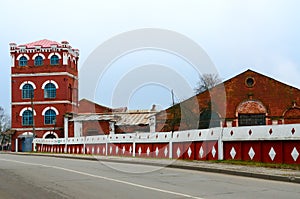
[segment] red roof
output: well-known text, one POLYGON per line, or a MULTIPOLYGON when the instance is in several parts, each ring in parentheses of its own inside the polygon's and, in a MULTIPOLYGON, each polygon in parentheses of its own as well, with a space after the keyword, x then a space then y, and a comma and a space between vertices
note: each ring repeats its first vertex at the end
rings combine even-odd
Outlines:
POLYGON ((42 40, 36 41, 31 43, 20 45, 18 46, 26 46, 26 48, 34 48, 35 46, 39 46, 47 48, 47 47, 51 47, 51 45, 57 45, 59 48, 61 45, 61 44, 55 41, 47 40, 48 39, 44 39, 42 40))

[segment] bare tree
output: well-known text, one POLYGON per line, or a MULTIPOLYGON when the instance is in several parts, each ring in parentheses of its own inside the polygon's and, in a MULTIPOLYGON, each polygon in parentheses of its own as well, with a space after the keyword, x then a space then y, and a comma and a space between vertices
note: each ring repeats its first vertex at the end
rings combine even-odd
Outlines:
POLYGON ((1 106, 0 109, 0 132, 2 132, 0 133, 5 132, 10 129, 10 119, 8 115, 7 115, 5 111, 1 106))
POLYGON ((219 76, 218 74, 204 74, 198 78, 200 78, 200 79, 198 83, 196 88, 194 89, 196 94, 202 93, 203 92, 212 88, 218 84, 222 82, 222 80, 219 76))
POLYGON ((6 114, 5 110, 1 107, 0 108, 0 143, 2 148, 2 144, 3 145, 5 141, 9 140, 9 134, 7 134, 8 131, 11 127, 10 117, 6 114))

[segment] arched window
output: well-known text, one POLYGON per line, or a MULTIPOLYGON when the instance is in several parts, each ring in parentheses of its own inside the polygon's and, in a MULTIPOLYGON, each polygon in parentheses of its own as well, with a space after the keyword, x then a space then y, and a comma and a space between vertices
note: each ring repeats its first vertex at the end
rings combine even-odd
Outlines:
POLYGON ((56 137, 56 136, 52 134, 48 134, 45 138, 46 139, 55 139, 56 137))
POLYGON ((239 105, 237 109, 238 121, 238 125, 241 126, 249 126, 262 125, 266 125, 266 116, 267 110, 263 104, 259 101, 250 100, 243 102, 239 105))
POLYGON ((200 114, 199 129, 206 129, 216 127, 220 127, 221 123, 221 121, 220 116, 216 112, 209 110, 205 110, 200 114))
POLYGON ((24 56, 22 56, 19 60, 19 66, 27 66, 27 62, 28 62, 27 58, 24 56))
POLYGON ((22 115, 22 125, 25 126, 32 126, 33 124, 33 112, 30 110, 25 110, 22 115))
POLYGON ((44 98, 55 98, 56 96, 56 88, 54 84, 53 83, 50 83, 46 84, 46 85, 44 89, 44 98))
POLYGON ((34 97, 34 89, 32 85, 30 84, 25 84, 22 88, 22 98, 25 99, 29 99, 34 97))
POLYGON ((43 64, 43 60, 42 56, 37 56, 34 61, 34 65, 37 66, 42 66, 43 64))
POLYGON ((57 55, 53 55, 52 57, 51 55, 50 61, 50 65, 58 65, 59 63, 59 57, 57 55))
POLYGON ((56 122, 56 114, 54 110, 49 109, 49 111, 48 109, 45 113, 44 120, 45 124, 55 124, 56 122))

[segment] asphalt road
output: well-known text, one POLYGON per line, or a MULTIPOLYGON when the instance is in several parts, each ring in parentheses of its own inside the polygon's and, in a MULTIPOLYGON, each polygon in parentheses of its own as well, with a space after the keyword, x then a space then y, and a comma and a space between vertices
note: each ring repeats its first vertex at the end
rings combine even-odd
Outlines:
POLYGON ((68 198, 103 198, 108 199, 112 198, 133 199, 137 198, 146 199, 161 198, 165 199, 198 198, 262 198, 266 199, 285 198, 300 198, 300 185, 298 184, 265 180, 195 171, 140 165, 71 159, 67 159, 35 156, 24 156, 4 154, 0 154, 0 198, 9 199, 33 199, 37 198, 41 199, 68 198))

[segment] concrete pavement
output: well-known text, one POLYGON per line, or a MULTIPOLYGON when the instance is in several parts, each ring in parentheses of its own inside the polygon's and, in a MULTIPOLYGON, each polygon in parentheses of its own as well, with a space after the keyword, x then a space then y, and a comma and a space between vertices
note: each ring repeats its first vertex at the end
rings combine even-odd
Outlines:
POLYGON ((236 165, 223 163, 215 163, 203 161, 189 161, 183 160, 163 159, 141 158, 126 157, 110 156, 105 156, 65 154, 36 153, 9 153, 16 155, 44 156, 59 158, 65 158, 80 159, 96 161, 105 162, 113 162, 122 163, 137 164, 159 166, 164 167, 184 169, 218 173, 256 178, 279 181, 298 183, 300 183, 300 170, 270 168, 253 166, 236 165))

